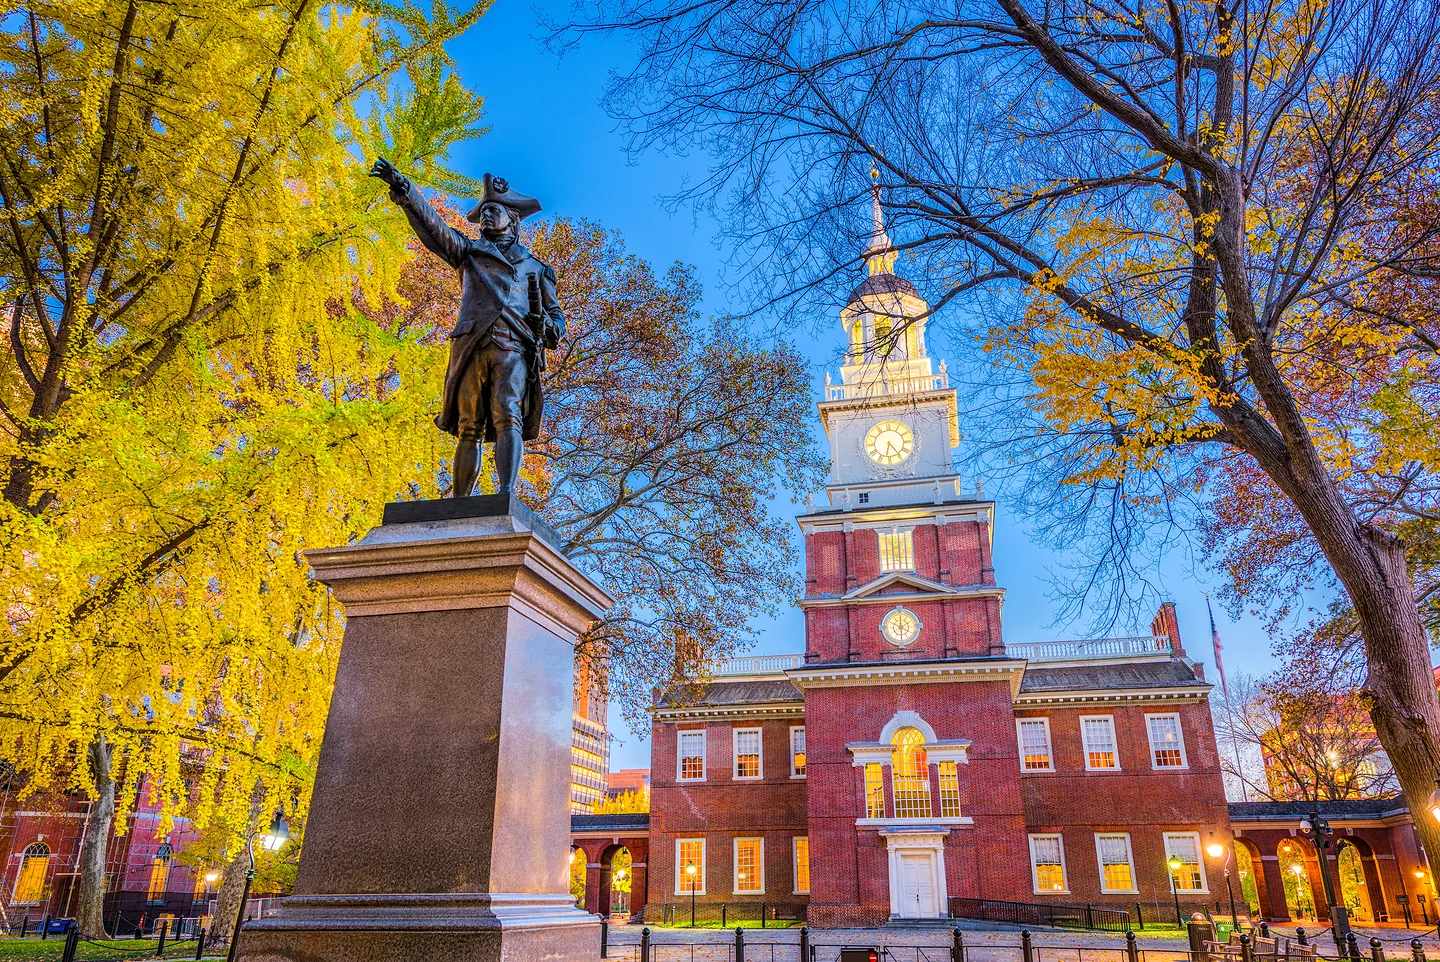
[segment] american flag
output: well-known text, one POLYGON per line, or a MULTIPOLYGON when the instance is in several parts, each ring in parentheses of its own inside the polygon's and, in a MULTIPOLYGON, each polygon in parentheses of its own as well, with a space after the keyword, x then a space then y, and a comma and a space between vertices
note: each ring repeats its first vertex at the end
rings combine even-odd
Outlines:
POLYGON ((1207 594, 1206 599, 1212 633, 1212 640, 1215 662, 1224 695, 1228 703, 1228 688, 1226 681, 1222 656, 1223 647, 1208 596, 1207 594))

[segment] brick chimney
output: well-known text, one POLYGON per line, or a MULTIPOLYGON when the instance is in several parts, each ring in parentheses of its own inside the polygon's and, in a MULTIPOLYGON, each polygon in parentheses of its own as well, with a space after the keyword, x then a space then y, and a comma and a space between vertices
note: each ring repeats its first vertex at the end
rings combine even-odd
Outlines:
POLYGON ((1186 658, 1180 635, 1176 613, 1175 602, 1167 601, 1162 603, 1151 625, 1152 634, 1158 636, 1166 636, 1170 639, 1175 657, 1180 658, 1186 658))

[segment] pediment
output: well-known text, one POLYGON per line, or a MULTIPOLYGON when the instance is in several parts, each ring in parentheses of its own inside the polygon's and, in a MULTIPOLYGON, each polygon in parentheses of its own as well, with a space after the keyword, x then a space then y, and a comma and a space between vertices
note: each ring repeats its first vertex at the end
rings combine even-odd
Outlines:
POLYGON ((919 595, 952 596, 956 594, 956 589, 908 572, 891 572, 851 590, 843 596, 844 600, 857 600, 888 595, 898 595, 912 598, 919 595))

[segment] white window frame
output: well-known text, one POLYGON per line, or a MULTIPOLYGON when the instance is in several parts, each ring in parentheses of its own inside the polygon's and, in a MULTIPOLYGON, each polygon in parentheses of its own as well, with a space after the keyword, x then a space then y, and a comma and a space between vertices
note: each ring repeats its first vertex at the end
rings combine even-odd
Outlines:
POLYGON ((808 885, 805 889, 798 888, 799 874, 799 859, 798 850, 800 841, 806 842, 807 856, 806 860, 807 874, 807 882, 810 881, 809 836, 792 836, 792 880, 794 884, 794 894, 810 894, 811 889, 808 885))
POLYGON ((707 752, 708 748, 708 734, 706 728, 698 729, 677 729, 677 759, 676 776, 677 782, 693 783, 706 781, 708 772, 707 752), (695 777, 687 777, 683 775, 683 762, 686 757, 696 757, 685 755, 681 747, 685 736, 698 735, 700 739, 701 776, 695 777))
POLYGON ((880 540, 877 546, 878 550, 879 570, 881 574, 896 572, 912 572, 916 571, 913 533, 914 527, 894 527, 878 529, 877 535, 880 540), (903 554, 904 558, 896 558, 895 561, 909 561, 905 566, 886 567, 887 558, 897 554, 903 554), (898 550, 887 553, 884 540, 887 536, 896 540, 891 544, 898 550), (898 551, 902 546, 909 549, 906 551, 898 551))
POLYGON ((764 779, 763 744, 763 728, 759 726, 732 727, 732 778, 736 780, 751 781, 758 781, 764 779), (757 774, 752 776, 743 776, 739 774, 739 753, 738 749, 739 737, 742 733, 755 733, 758 742, 756 754, 757 762, 757 774))
POLYGON ((737 836, 732 841, 732 894, 739 895, 762 895, 766 893, 765 849, 763 836, 737 836), (740 890, 738 886, 739 874, 738 853, 741 842, 759 842, 757 861, 757 868, 759 876, 759 887, 755 889, 740 890))
POLYGON ((1113 714, 1079 716, 1079 722, 1082 745, 1082 752, 1086 771, 1120 771, 1122 768, 1118 743, 1118 733, 1113 714), (1086 721, 1103 720, 1108 722, 1115 763, 1113 767, 1095 767, 1091 765, 1090 758, 1091 752, 1086 732, 1086 721))
POLYGON ((700 842, 700 859, 697 866, 699 875, 700 887, 693 893, 698 896, 705 895, 708 883, 706 867, 708 848, 706 837, 675 838, 675 895, 680 896, 687 896, 691 894, 687 889, 683 888, 681 883, 684 876, 684 864, 681 858, 681 849, 682 843, 693 842, 700 842))
POLYGON ((1037 895, 1044 894, 1070 894, 1068 871, 1066 864, 1063 837, 1062 833, 1035 833, 1028 836, 1030 859, 1032 871, 1032 892, 1037 895), (1062 878, 1062 886, 1060 890, 1040 888, 1038 877, 1038 863, 1036 855, 1035 842, 1041 839, 1053 839, 1058 843, 1062 878))
POLYGON ((1049 716, 1016 718, 1017 743, 1020 771, 1025 774, 1055 771, 1055 756, 1049 716), (1045 732, 1048 766, 1043 768, 1026 768, 1025 763, 1025 751, 1023 733, 1023 725, 1037 722, 1042 724, 1045 732))
MULTIPOLYGON (((805 727, 803 726, 791 726, 789 738, 790 752, 789 761, 791 778, 802 779, 806 777, 806 773, 797 773, 795 766, 795 742, 797 731, 802 737, 805 737, 805 727)), ((808 772, 808 749, 806 752, 806 766, 808 772)))
POLYGON ((1186 838, 1193 841, 1197 867, 1200 878, 1201 889, 1180 888, 1176 886, 1177 892, 1181 894, 1194 895, 1209 895, 1208 880, 1205 865, 1205 852, 1201 842, 1200 834, 1197 830, 1183 832, 1163 832, 1163 842, 1165 854, 1167 876, 1171 872, 1168 863, 1173 854, 1171 847, 1172 839, 1186 838))
POLYGON ((1152 771, 1178 771, 1188 769, 1188 756, 1185 745, 1185 740, 1179 712, 1166 712, 1162 713, 1146 713, 1144 717, 1152 771), (1157 765, 1157 751, 1153 733, 1151 729, 1151 720, 1163 718, 1174 720, 1177 737, 1177 746, 1179 750, 1181 759, 1179 765, 1157 765))
POLYGON ((1095 832, 1094 836, 1100 889, 1103 894, 1125 894, 1129 895, 1138 894, 1138 878, 1135 868, 1133 846, 1130 834, 1126 832, 1095 832), (1112 889, 1107 886, 1105 878, 1105 864, 1101 852, 1101 840, 1107 838, 1123 838, 1125 842, 1126 853, 1129 865, 1132 887, 1128 889, 1112 889))

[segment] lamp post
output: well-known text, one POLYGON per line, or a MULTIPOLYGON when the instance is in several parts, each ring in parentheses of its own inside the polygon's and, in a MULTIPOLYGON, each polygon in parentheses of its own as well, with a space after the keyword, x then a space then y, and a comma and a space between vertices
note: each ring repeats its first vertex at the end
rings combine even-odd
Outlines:
POLYGON ((696 880, 697 869, 693 861, 686 865, 687 883, 691 896, 691 912, 690 927, 695 927, 695 912, 696 880))
POLYGON ((1322 886, 1332 920, 1332 934, 1341 955, 1345 955, 1346 937, 1350 932, 1347 910, 1337 895, 1337 887, 1329 872, 1328 850, 1334 846, 1333 837, 1334 831, 1316 810, 1302 819, 1300 826, 1314 846, 1319 864, 1322 886))
POLYGON ((1176 881, 1178 872, 1183 866, 1182 860, 1177 856, 1171 856, 1168 861, 1170 883, 1177 919, 1177 927, 1183 928, 1177 885, 1176 881))
MULTIPOLYGON (((249 862, 241 898, 234 925, 231 933, 226 962, 234 962, 238 948, 238 942, 248 896, 256 874, 254 852, 255 831, 246 836, 246 849, 249 862)), ((261 837, 261 846, 266 851, 277 851, 284 846, 289 837, 289 829, 282 817, 282 813, 277 811, 275 816, 261 837)))
POLYGON ((1417 894, 1416 899, 1421 908, 1423 921, 1427 929, 1430 924, 1426 904, 1427 900, 1425 894, 1421 890, 1424 886, 1425 873, 1423 869, 1416 868, 1414 872, 1417 882, 1417 894))
POLYGON ((1226 855, 1226 859, 1223 870, 1229 903, 1232 923, 1232 928, 1238 927, 1238 921, 1229 866, 1229 850, 1224 846, 1218 843, 1211 843, 1207 848, 1208 855, 1217 859, 1222 855, 1226 855))

